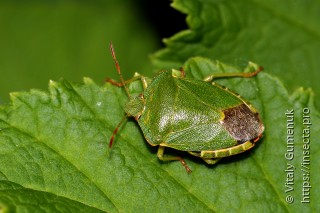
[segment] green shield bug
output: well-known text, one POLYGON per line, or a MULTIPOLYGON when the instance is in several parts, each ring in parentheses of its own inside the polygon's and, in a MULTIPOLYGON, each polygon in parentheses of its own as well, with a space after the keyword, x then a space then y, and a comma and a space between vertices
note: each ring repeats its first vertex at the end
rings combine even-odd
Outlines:
POLYGON ((256 109, 241 97, 237 94, 224 87, 212 82, 214 78, 233 77, 244 77, 248 78, 256 75, 263 69, 260 66, 256 71, 247 73, 226 73, 210 75, 203 80, 199 80, 186 78, 184 70, 161 71, 152 79, 137 74, 131 79, 124 81, 119 66, 112 43, 110 43, 110 50, 121 82, 117 82, 111 79, 106 80, 114 85, 124 87, 129 99, 124 108, 126 115, 116 127, 110 140, 109 147, 111 147, 120 125, 128 117, 133 117, 138 123, 142 131, 147 142, 153 146, 159 146, 157 154, 158 158, 164 161, 179 160, 189 174, 191 170, 181 156, 164 156, 164 149, 167 147, 178 150, 187 152, 195 156, 202 158, 207 164, 214 164, 221 158, 241 153, 252 148, 261 137, 264 130, 264 126, 256 109), (137 97, 132 98, 126 85, 135 81, 141 81, 144 91, 137 97))

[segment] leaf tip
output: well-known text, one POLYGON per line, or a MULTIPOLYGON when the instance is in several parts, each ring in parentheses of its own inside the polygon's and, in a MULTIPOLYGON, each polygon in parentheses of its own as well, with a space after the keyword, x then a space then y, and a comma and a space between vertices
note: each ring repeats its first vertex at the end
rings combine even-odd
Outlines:
POLYGON ((53 81, 54 80, 49 80, 49 87, 54 87, 52 88, 57 87, 57 82, 53 81))
POLYGON ((91 78, 87 77, 83 77, 83 82, 86 84, 93 84, 94 82, 91 78))

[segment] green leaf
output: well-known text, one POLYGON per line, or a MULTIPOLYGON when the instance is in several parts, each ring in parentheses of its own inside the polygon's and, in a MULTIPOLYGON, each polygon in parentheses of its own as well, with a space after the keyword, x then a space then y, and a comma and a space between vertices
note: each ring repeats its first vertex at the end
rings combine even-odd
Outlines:
MULTIPOLYGON (((164 40, 167 47, 161 50, 154 55, 153 62, 158 69, 171 68, 173 67, 178 68, 189 58, 195 56, 201 56, 221 60, 225 62, 242 66, 248 61, 254 61, 264 67, 268 68, 268 72, 274 74, 283 80, 285 85, 292 91, 301 86, 308 87, 312 87, 316 91, 320 91, 320 85, 317 80, 320 78, 318 53, 320 48, 320 15, 319 11, 320 5, 320 1, 290 0, 274 1, 276 0, 254 0, 256 1, 243 0, 239 1, 227 0, 222 1, 218 0, 197 1, 193 0, 175 0, 172 4, 172 6, 187 15, 187 22, 189 29, 178 33, 170 38, 164 40)), ((320 105, 319 97, 316 102, 319 107, 320 105)))
MULTIPOLYGON (((61 212, 67 212, 80 203, 90 210, 110 212, 181 212, 195 209, 200 212, 223 212, 227 209, 231 212, 254 212, 258 209, 274 212, 316 211, 319 207, 316 202, 300 206, 302 174, 299 168, 302 157, 301 129, 303 128, 301 117, 301 107, 309 107, 312 124, 319 123, 319 115, 313 107, 313 95, 311 91, 298 90, 290 99, 281 82, 267 74, 267 70, 256 77, 249 79, 238 78, 218 81, 233 89, 251 102, 261 113, 266 129, 264 137, 253 150, 224 160, 214 166, 208 166, 201 160, 184 153, 169 149, 165 154, 182 155, 194 173, 188 175, 180 162, 162 163, 156 157, 157 148, 148 145, 135 122, 131 120, 121 127, 116 137, 112 149, 108 149, 108 141, 115 127, 124 115, 123 106, 127 98, 123 89, 109 85, 99 86, 86 77, 83 84, 70 83, 64 80, 60 82, 49 82, 49 94, 35 89, 26 93, 11 93, 12 105, 0 108, 0 182, 9 186, 0 189, 0 208, 11 210, 21 207, 21 211, 31 209, 38 203, 48 202, 47 208, 53 210, 56 206, 52 200, 57 200, 62 203, 61 212), (296 198, 295 204, 290 205, 285 202, 286 160, 283 156, 286 152, 286 110, 295 108, 295 125, 296 135, 294 160, 289 162, 297 166, 294 183, 295 191, 291 194, 296 198), (23 198, 25 191, 32 197, 28 201, 23 198), (21 193, 20 202, 16 197, 21 193)), ((202 58, 189 59, 185 66, 186 72, 196 78, 201 78, 211 72, 240 71, 236 67, 202 58)), ((313 158, 319 153, 319 146, 313 143, 319 134, 319 130, 313 124, 310 137, 312 150, 310 173, 314 174, 320 159, 313 158)), ((315 188, 319 183, 319 178, 311 176, 312 196, 317 197, 320 192, 315 188)))
POLYGON ((34 191, 34 190, 24 188, 18 185, 11 182, 2 180, 0 183, 0 195, 1 199, 0 202, 0 211, 3 212, 65 212, 103 212, 91 207, 90 207, 78 202, 76 202, 66 198, 56 196, 56 195, 45 192, 34 191))

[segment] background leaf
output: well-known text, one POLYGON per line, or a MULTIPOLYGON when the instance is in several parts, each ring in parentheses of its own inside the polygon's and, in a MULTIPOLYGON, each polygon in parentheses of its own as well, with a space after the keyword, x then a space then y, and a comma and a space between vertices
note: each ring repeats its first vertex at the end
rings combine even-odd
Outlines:
MULTIPOLYGON (((242 66, 249 60, 254 61, 268 69, 268 72, 274 74, 283 80, 284 84, 292 91, 301 86, 307 87, 311 87, 316 91, 320 91, 320 85, 318 85, 320 61, 317 56, 320 45, 320 12, 320 1, 309 1, 301 0, 293 1, 289 0, 279 1, 271 1, 261 0, 249 1, 245 0, 237 1, 228 0, 224 1, 214 0, 203 1, 185 0, 175 0, 172 4, 173 7, 188 15, 187 20, 190 29, 178 33, 172 37, 164 40, 167 47, 155 54, 153 59, 154 65, 160 69, 174 67, 178 68, 189 58, 193 56, 203 56, 242 66)), ((319 107, 320 102, 318 97, 315 101, 319 107)))

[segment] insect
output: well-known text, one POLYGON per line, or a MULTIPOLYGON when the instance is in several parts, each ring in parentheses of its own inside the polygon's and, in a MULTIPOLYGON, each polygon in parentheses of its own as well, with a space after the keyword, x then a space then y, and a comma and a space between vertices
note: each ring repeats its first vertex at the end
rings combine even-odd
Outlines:
POLYGON ((111 147, 120 126, 127 117, 133 117, 138 123, 142 131, 147 142, 152 146, 159 146, 157 154, 158 158, 163 161, 179 160, 189 174, 191 170, 181 156, 164 156, 164 151, 167 147, 178 150, 187 152, 195 156, 202 158, 207 164, 214 164, 222 158, 241 153, 252 148, 261 137, 264 130, 264 126, 256 109, 237 94, 224 87, 212 82, 214 78, 233 77, 244 77, 249 78, 258 74, 262 70, 262 66, 252 73, 230 73, 214 74, 207 77, 202 81, 193 79, 186 78, 185 70, 179 70, 165 71, 159 72, 152 80, 137 73, 132 79, 125 81, 121 73, 120 66, 116 57, 112 43, 110 43, 110 50, 121 82, 117 82, 111 79, 106 80, 112 84, 124 88, 129 99, 124 108, 126 114, 114 131, 110 140, 109 147, 111 147), (143 86, 143 92, 137 97, 131 97, 127 85, 135 81, 141 81, 143 86))

